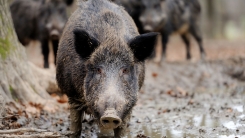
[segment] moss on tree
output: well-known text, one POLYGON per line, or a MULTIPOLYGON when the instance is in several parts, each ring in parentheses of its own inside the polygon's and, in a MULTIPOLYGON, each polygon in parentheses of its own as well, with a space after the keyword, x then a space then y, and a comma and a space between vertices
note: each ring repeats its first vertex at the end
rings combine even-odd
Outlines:
POLYGON ((2 59, 6 59, 7 56, 11 50, 11 44, 9 38, 9 34, 8 36, 4 38, 0 38, 0 55, 2 59))

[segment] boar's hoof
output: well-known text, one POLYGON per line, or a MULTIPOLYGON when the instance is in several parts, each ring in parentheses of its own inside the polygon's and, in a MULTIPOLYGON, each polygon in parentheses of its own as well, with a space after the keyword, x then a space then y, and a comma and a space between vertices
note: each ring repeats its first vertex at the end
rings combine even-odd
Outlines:
POLYGON ((114 129, 118 127, 120 124, 121 126, 121 122, 122 122, 120 118, 119 117, 115 115, 112 115, 108 114, 110 115, 105 115, 101 117, 100 121, 103 127, 107 129, 114 129))
POLYGON ((44 61, 44 68, 49 68, 49 63, 44 61))

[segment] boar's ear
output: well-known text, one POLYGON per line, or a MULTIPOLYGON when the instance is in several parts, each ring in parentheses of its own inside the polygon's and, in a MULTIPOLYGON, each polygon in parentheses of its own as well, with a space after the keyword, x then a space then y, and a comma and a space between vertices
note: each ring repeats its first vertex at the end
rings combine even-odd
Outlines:
POLYGON ((67 5, 70 6, 73 2, 75 0, 64 0, 67 5))
POLYGON ((73 33, 74 33, 74 37, 75 41, 74 39, 75 48, 76 52, 83 58, 88 58, 92 53, 99 45, 99 41, 97 40, 93 37, 89 35, 86 31, 78 29, 75 29, 73 33))
POLYGON ((133 52, 135 57, 138 61, 143 61, 151 55, 154 49, 156 40, 159 33, 151 32, 152 33, 148 33, 140 35, 130 40, 129 45, 133 52))

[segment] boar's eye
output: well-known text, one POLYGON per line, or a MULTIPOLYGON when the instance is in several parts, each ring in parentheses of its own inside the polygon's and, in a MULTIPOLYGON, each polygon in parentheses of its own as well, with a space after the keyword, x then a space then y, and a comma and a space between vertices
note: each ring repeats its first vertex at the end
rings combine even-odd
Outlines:
POLYGON ((100 68, 96 68, 95 70, 97 74, 101 74, 102 73, 102 69, 100 68))
POLYGON ((129 69, 127 68, 123 68, 122 71, 123 74, 128 74, 129 73, 129 69))
POLYGON ((64 7, 63 9, 62 7, 58 9, 59 14, 60 13, 64 13, 65 12, 64 7))
POLYGON ((120 76, 124 75, 128 75, 129 73, 129 68, 125 67, 121 69, 120 72, 120 76))

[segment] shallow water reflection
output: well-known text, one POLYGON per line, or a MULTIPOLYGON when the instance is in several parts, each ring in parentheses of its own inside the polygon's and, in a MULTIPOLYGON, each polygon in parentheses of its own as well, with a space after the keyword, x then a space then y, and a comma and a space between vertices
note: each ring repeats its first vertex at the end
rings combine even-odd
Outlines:
MULTIPOLYGON (((130 127, 130 132, 127 137, 130 138, 134 138, 139 134, 144 135, 151 138, 183 138, 183 137, 187 138, 204 137, 208 137, 210 136, 220 138, 240 137, 245 137, 237 133, 239 128, 245 128, 245 124, 244 122, 242 123, 238 121, 232 121, 232 118, 219 117, 217 116, 215 117, 209 114, 205 114, 207 115, 197 115, 186 117, 178 116, 180 117, 173 117, 157 119, 156 120, 149 123, 136 124, 131 126, 130 127)), ((245 115, 243 114, 238 117, 245 119, 245 115)))

